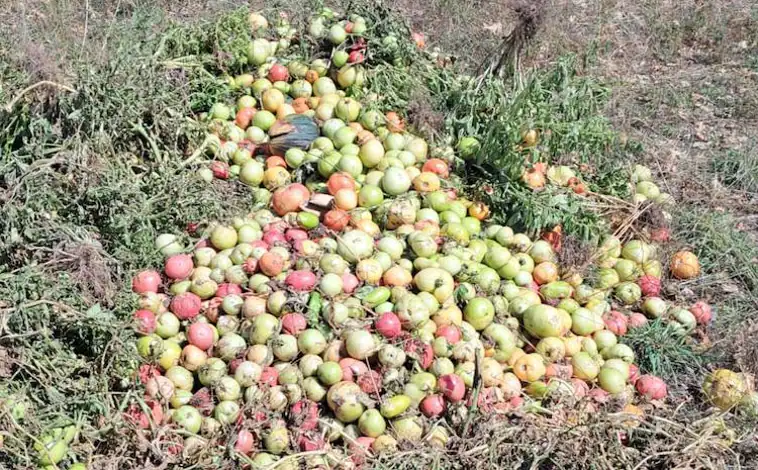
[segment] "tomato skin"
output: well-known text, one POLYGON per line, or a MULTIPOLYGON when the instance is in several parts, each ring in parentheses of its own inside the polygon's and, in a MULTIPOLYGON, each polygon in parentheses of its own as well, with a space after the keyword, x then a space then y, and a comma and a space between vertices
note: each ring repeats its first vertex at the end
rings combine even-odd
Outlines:
POLYGON ((414 42, 419 49, 424 49, 426 45, 425 41, 425 37, 423 33, 415 32, 413 33, 412 34, 412 38, 414 42))
POLYGON ((215 161, 211 163, 210 168, 215 178, 221 179, 225 180, 229 178, 230 172, 229 166, 227 163, 219 161, 215 161))
POLYGON ((485 204, 481 202, 475 202, 468 208, 469 215, 475 218, 480 221, 482 221, 488 217, 490 212, 489 207, 485 204))
POLYGON ((354 51, 349 54, 348 62, 353 63, 360 63, 364 61, 364 57, 362 53, 358 51, 354 51))
POLYGON ((386 113, 385 118, 386 123, 389 130, 394 133, 400 133, 404 131, 405 127, 405 123, 396 112, 390 112, 386 113))

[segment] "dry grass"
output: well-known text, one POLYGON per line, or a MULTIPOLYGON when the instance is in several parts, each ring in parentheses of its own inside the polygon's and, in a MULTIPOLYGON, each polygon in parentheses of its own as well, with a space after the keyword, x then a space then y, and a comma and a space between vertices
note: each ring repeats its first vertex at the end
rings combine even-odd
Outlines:
POLYGON ((644 158, 664 181, 664 188, 679 200, 744 210, 751 200, 740 197, 714 179, 707 169, 713 160, 721 158, 726 151, 753 151, 749 146, 756 138, 753 122, 758 116, 758 78, 752 65, 758 53, 758 40, 755 5, 746 1, 708 2, 653 0, 637 2, 606 0, 598 2, 569 2, 554 0, 539 45, 532 56, 535 66, 567 52, 591 51, 586 64, 588 73, 601 75, 614 83, 614 96, 608 110, 617 126, 646 147, 644 158))
POLYGON ((758 338, 758 325, 754 324, 739 333, 736 342, 735 351, 736 349, 736 359, 742 371, 749 373, 755 377, 758 377, 758 364, 755 359, 758 358, 758 341, 755 340, 758 338))
POLYGON ((118 274, 117 264, 103 249, 100 243, 94 240, 87 240, 79 243, 73 242, 64 242, 52 252, 49 262, 49 268, 54 272, 67 272, 71 274, 75 285, 82 291, 88 303, 102 303, 106 306, 113 306, 113 301, 118 289, 115 279, 118 274))
POLYGON ((427 44, 432 48, 438 47, 444 52, 452 54, 461 62, 473 68, 477 67, 493 54, 499 52, 502 40, 516 22, 517 14, 513 8, 519 3, 514 0, 477 0, 469 2, 459 2, 447 0, 433 0, 422 2, 411 0, 390 0, 385 3, 402 12, 415 31, 423 32, 428 39, 427 44))

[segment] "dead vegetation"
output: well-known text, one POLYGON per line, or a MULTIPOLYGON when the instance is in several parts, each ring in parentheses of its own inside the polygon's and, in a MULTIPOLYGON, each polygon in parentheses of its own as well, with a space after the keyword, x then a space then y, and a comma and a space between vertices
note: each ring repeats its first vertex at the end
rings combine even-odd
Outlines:
POLYGON ((549 416, 533 415, 514 416, 506 420, 495 418, 475 428, 471 436, 457 439, 444 452, 416 449, 380 459, 375 468, 409 469, 432 468, 456 469, 477 468, 511 469, 515 468, 548 469, 616 469, 620 468, 649 469, 671 468, 710 469, 736 467, 741 464, 740 456, 730 449, 736 442, 755 453, 758 448, 748 437, 735 435, 720 418, 707 414, 688 416, 684 426, 683 417, 674 412, 649 408, 647 418, 642 420, 629 413, 606 414, 583 411, 555 413, 549 416))
POLYGON ((102 303, 106 306, 111 307, 118 289, 115 279, 118 275, 116 264, 103 249, 99 242, 95 240, 87 240, 80 243, 64 243, 54 249, 47 264, 51 272, 69 272, 75 284, 85 296, 87 302, 91 304, 102 303))

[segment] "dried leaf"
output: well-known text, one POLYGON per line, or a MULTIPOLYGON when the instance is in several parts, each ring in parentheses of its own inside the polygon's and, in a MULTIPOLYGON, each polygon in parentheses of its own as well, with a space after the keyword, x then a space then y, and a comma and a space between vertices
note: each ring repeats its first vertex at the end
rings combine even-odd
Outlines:
POLYGON ((697 122, 695 127, 695 131, 694 135, 696 139, 702 142, 708 142, 707 131, 705 124, 702 122, 697 122))

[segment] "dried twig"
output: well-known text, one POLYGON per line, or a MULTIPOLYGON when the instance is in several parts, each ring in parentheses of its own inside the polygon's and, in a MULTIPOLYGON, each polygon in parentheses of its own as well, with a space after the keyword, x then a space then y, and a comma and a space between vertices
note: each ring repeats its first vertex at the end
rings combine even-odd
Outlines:
POLYGON ((76 93, 76 90, 68 86, 51 81, 47 80, 43 80, 29 86, 22 90, 7 104, 6 103, 5 109, 7 112, 11 112, 19 100, 26 94, 41 86, 48 86, 61 89, 68 92, 72 93, 76 93))

